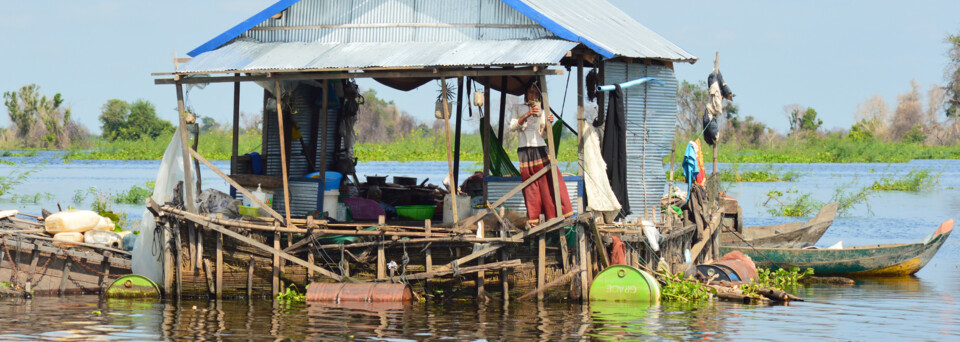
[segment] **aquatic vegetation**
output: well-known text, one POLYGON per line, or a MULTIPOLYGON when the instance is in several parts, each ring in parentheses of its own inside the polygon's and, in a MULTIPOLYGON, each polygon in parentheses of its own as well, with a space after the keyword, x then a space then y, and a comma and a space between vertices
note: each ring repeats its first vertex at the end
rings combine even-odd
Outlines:
POLYGON ((47 192, 42 193, 30 194, 13 194, 11 197, 11 201, 18 203, 25 203, 38 204, 44 201, 49 201, 54 199, 54 194, 47 192))
POLYGON ((781 290, 798 286, 800 279, 814 274, 813 268, 807 268, 802 271, 797 266, 793 266, 786 270, 781 268, 774 271, 763 268, 757 268, 758 279, 751 283, 742 285, 741 290, 746 294, 755 296, 758 289, 767 288, 781 290))
POLYGON ((29 150, 27 151, 16 152, 12 151, 4 151, 1 155, 0 153, 0 157, 32 157, 36 156, 37 152, 35 151, 29 150))
POLYGON ((785 193, 778 190, 772 190, 767 193, 767 199, 762 205, 768 208, 767 212, 774 216, 803 217, 809 216, 816 212, 822 207, 824 203, 813 199, 811 193, 800 193, 795 189, 791 189, 785 193), (772 199, 775 203, 771 202, 772 199))
POLYGON ((111 219, 116 225, 114 231, 118 232, 123 230, 123 227, 127 225, 127 213, 123 211, 119 213, 112 208, 112 203, 116 202, 113 195, 106 191, 102 191, 95 187, 77 190, 72 198, 73 202, 78 205, 82 205, 87 196, 92 196, 93 198, 90 208, 92 211, 96 212, 101 216, 111 219))
POLYGON ((680 274, 673 274, 663 270, 657 271, 657 279, 662 283, 661 293, 661 297, 665 302, 669 301, 676 302, 696 302, 708 300, 715 294, 715 291, 694 280, 683 279, 680 274))
POLYGON ((0 176, 0 196, 1 196, 9 192, 16 187, 20 185, 26 181, 29 175, 37 171, 35 167, 34 169, 23 171, 16 169, 13 170, 8 174, 4 176, 0 176))
POLYGON ((152 189, 155 185, 155 181, 147 181, 144 186, 142 186, 135 184, 128 189, 120 192, 114 195, 113 199, 115 203, 126 204, 145 204, 145 198, 150 196, 154 193, 152 189))
MULTIPOLYGON (((305 291, 304 293, 299 292, 297 286, 294 284, 290 284, 287 288, 277 294, 276 299, 280 302, 287 305, 301 303, 305 302, 306 295, 305 291)), ((309 285, 306 286, 309 288, 309 285)))
MULTIPOLYGON (((727 169, 719 170, 722 182, 788 182, 795 181, 801 174, 796 171, 784 171, 780 168, 776 168, 771 164, 767 164, 760 168, 753 169, 741 170, 738 164, 733 164, 727 169)), ((674 180, 680 182, 685 182, 685 178, 681 170, 674 170, 674 180)), ((669 180, 670 173, 668 170, 666 174, 669 180)))
POLYGON ((915 169, 900 177, 889 176, 885 176, 872 184, 871 189, 878 191, 919 191, 932 188, 940 177, 939 173, 933 174, 928 170, 917 170, 915 169))
MULTIPOLYGON (((102 138, 94 140, 92 149, 71 149, 64 155, 64 159, 124 160, 157 160, 161 159, 174 133, 167 133, 153 138, 144 138, 140 140, 122 140, 110 141, 102 138)), ((209 130, 201 134, 198 150, 207 160, 230 160, 232 153, 232 132, 227 130, 209 130)), ((239 153, 260 152, 261 135, 244 132, 239 135, 239 153)))

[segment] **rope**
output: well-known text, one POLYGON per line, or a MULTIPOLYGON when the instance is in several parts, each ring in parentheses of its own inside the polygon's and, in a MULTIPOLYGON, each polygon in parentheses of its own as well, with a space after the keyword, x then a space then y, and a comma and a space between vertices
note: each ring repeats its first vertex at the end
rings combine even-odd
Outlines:
POLYGON ((8 258, 8 259, 13 266, 14 272, 13 274, 14 278, 14 282, 16 286, 20 284, 19 274, 20 272, 18 263, 14 262, 13 258, 9 250, 5 237, 2 238, 2 243, 4 251, 8 258))
MULTIPOLYGON (((756 249, 756 247, 746 240, 738 233, 734 231, 729 231, 732 233, 739 239, 745 243, 749 247, 754 251, 766 259, 771 263, 775 265, 779 268, 784 269, 780 264, 776 262, 771 259, 764 253, 756 249)), ((721 223, 724 227, 729 228, 731 227, 727 227, 721 223)))
POLYGON ((62 253, 66 256, 72 260, 77 264, 78 264, 83 268, 91 272, 104 277, 109 277, 109 275, 93 269, 88 266, 68 253, 62 253))

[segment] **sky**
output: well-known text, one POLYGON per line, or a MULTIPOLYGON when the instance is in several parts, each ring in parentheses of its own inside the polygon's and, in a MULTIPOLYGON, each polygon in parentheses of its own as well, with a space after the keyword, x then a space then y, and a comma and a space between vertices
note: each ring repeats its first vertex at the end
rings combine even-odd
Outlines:
MULTIPOLYGON (((788 126, 782 107, 794 103, 817 109, 826 129, 849 128, 854 122, 855 105, 878 93, 894 108, 897 95, 909 91, 911 79, 925 87, 944 83, 943 73, 947 63, 945 35, 960 32, 960 1, 794 1, 682 2, 609 0, 627 14, 700 59, 696 64, 675 64, 678 79, 693 82, 704 80, 712 68, 714 53, 720 51, 720 70, 735 93, 741 116, 751 115, 782 133, 788 126)), ((145 99, 155 104, 161 118, 176 122, 176 99, 173 85, 154 85, 151 73, 173 71, 173 54, 185 58, 187 52, 272 4, 274 0, 144 1, 101 0, 69 1, 20 1, 0 0, 0 37, 4 37, 0 54, 0 92, 13 91, 26 84, 37 83, 45 94, 61 93, 76 119, 98 134, 100 107, 110 99, 132 100, 145 99)), ((365 79, 359 85, 375 89, 381 98, 395 101, 398 107, 424 122, 432 121, 436 86, 431 83, 407 94, 365 79)), ((232 114, 232 84, 217 84, 190 92, 188 100, 197 112, 228 123, 232 114)), ((572 113, 576 82, 563 75, 548 79, 552 107, 561 101, 560 91, 567 93, 567 112, 572 113)), ((259 114, 263 91, 254 84, 243 84, 241 111, 259 114)), ((0 113, 0 126, 9 125, 9 116, 0 113)))

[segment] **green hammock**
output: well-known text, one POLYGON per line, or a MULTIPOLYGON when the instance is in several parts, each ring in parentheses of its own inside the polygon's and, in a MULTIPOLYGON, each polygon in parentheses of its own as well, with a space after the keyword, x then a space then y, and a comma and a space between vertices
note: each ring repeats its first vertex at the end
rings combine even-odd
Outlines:
MULTIPOLYGON (((491 161, 490 170, 491 175, 499 177, 519 177, 520 173, 510 159, 507 153, 499 142, 497 137, 492 127, 487 123, 487 128, 488 136, 481 135, 482 143, 486 143, 488 138, 491 142, 489 145, 490 163, 491 161)), ((552 127, 554 138, 554 142, 555 152, 559 149, 560 138, 564 128, 561 121, 557 120, 552 127)))

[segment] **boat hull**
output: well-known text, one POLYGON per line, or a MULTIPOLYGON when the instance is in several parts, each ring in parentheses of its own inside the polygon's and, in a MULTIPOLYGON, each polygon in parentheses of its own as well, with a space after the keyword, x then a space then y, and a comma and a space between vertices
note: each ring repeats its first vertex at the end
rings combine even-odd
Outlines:
POLYGON ((740 251, 751 257, 758 266, 772 269, 797 267, 801 269, 812 268, 815 275, 837 275, 861 277, 882 276, 904 276, 916 273, 930 261, 948 237, 952 229, 953 220, 949 220, 942 225, 935 234, 921 242, 909 244, 894 244, 852 247, 843 249, 803 249, 781 248, 760 248, 725 246, 720 247, 722 255, 734 251, 740 251))
POLYGON ((832 203, 827 205, 812 219, 804 223, 798 222, 769 226, 760 226, 744 227, 739 236, 732 232, 722 232, 720 238, 720 246, 732 246, 766 248, 802 248, 814 245, 832 224, 838 207, 838 203, 832 203))

